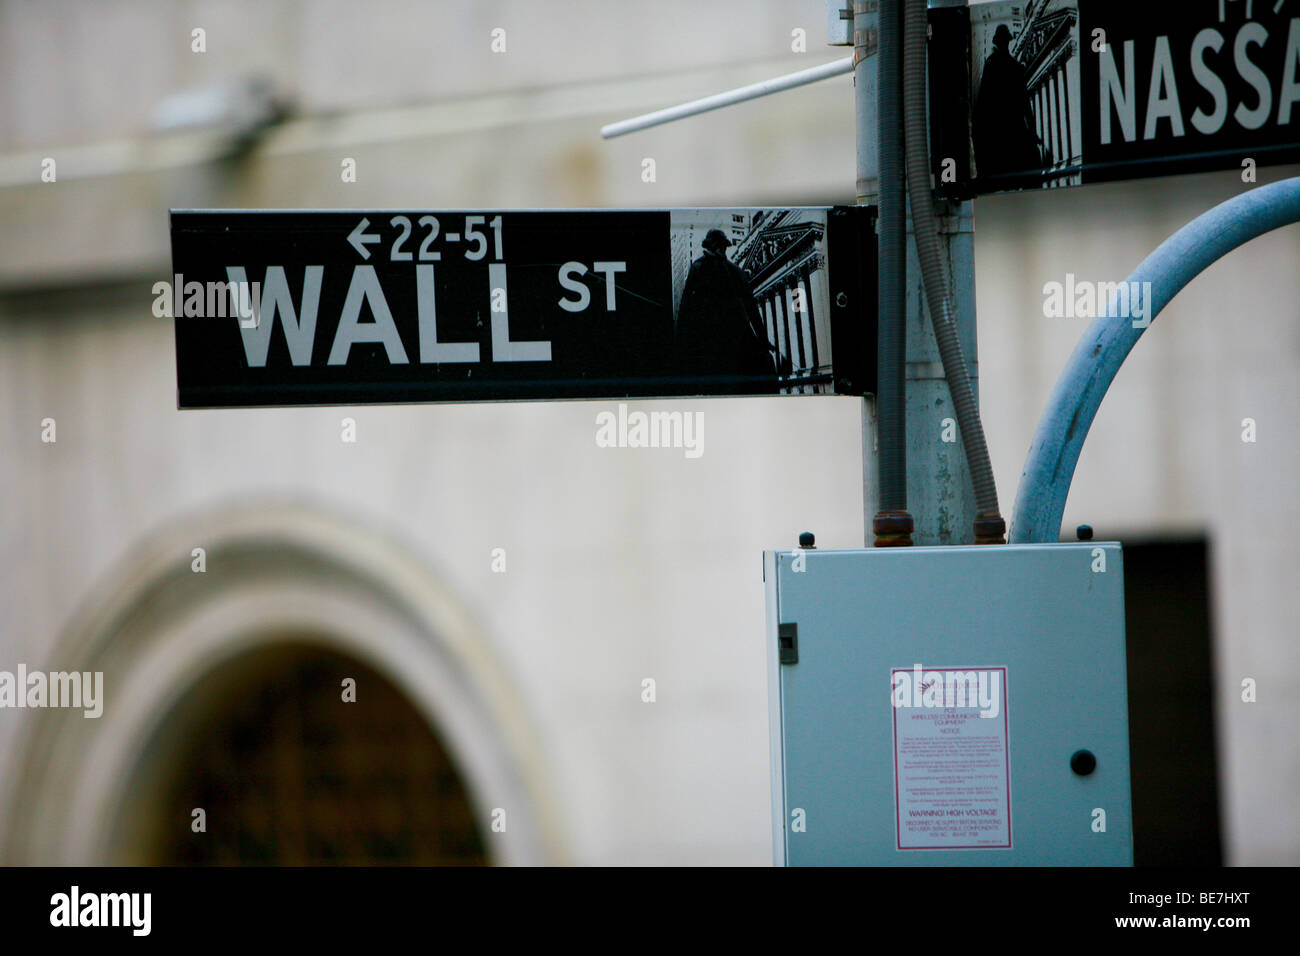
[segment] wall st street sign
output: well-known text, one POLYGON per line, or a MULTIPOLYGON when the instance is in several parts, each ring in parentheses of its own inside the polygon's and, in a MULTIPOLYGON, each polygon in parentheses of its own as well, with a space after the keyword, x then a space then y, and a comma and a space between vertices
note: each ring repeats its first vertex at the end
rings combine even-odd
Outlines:
POLYGON ((868 209, 810 207, 628 211, 172 211, 173 284, 154 308, 175 318, 179 407, 203 407, 786 394, 861 394, 874 389, 874 238, 868 209))
POLYGON ((961 95, 934 97, 933 136, 937 187, 951 196, 966 196, 1009 189, 1054 187, 1217 169, 1253 170, 1261 166, 1300 162, 1300 0, 1019 0, 930 12, 935 31, 931 51, 931 89, 959 90, 961 95))

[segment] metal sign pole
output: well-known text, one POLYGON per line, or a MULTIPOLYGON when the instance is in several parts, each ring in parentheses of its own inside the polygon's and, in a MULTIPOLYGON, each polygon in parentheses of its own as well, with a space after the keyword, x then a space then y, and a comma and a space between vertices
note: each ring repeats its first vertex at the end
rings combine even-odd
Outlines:
MULTIPOLYGON (((907 268, 906 415, 909 504, 914 523, 913 541, 917 545, 971 544, 975 541, 973 525, 977 509, 969 465, 956 424, 957 416, 943 368, 931 320, 909 215, 907 268)), ((941 203, 939 226, 940 248, 947 268, 953 315, 972 387, 978 400, 978 372, 975 300, 973 211, 971 201, 941 203)), ((929 7, 966 7, 966 0, 930 0, 929 7)), ((948 158, 963 166, 967 157, 939 157, 939 163, 948 158)))
MULTIPOLYGON (((862 205, 878 205, 880 192, 877 117, 877 98, 878 0, 853 0, 854 85, 856 138, 856 182, 857 202, 862 205)), ((863 396, 861 408, 863 476, 864 543, 868 548, 874 543, 873 520, 879 506, 879 481, 877 435, 876 395, 863 396)), ((860 263, 863 272, 875 272, 878 264, 873 260, 860 263)), ((858 308, 875 308, 874 302, 858 304, 858 308)), ((874 340, 868 347, 876 349, 874 340)))

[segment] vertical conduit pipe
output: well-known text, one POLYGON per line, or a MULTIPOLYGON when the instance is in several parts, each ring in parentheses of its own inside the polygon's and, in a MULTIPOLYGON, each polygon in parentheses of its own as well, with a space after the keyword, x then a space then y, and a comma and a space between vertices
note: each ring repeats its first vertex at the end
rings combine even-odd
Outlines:
POLYGON ((878 358, 879 510, 873 521, 876 547, 911 545, 912 520, 907 511, 904 378, 906 315, 906 201, 902 95, 902 0, 879 0, 878 105, 879 190, 878 283, 878 358))
POLYGON ((926 298, 973 483, 976 502, 975 543, 1005 543, 1005 521, 1000 517, 995 481, 977 405, 956 328, 934 209, 927 130, 927 0, 905 0, 903 93, 907 175, 913 225, 926 298))

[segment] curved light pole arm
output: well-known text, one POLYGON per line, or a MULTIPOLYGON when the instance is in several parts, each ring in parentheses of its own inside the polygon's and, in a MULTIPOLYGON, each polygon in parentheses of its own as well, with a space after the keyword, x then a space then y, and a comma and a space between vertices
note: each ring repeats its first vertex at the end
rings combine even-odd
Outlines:
POLYGON ((1117 295, 1112 297, 1104 314, 1093 321, 1075 349, 1050 398, 1042 416, 1022 472, 1013 514, 1010 539, 1013 543, 1057 541, 1059 537, 1065 503, 1081 449, 1102 400, 1125 358, 1155 316, 1200 272, 1242 244, 1275 229, 1300 221, 1300 177, 1253 189, 1216 206, 1179 230, 1145 259, 1129 277, 1124 288, 1140 290, 1137 308, 1130 297, 1128 315, 1116 316, 1117 295))

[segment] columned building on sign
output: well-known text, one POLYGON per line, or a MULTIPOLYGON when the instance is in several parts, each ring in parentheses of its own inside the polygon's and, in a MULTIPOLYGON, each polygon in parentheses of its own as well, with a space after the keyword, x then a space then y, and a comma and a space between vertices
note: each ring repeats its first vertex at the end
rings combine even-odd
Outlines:
POLYGON ((1047 186, 1078 185, 1080 181, 1082 122, 1081 112, 1077 0, 1030 0, 1026 10, 1025 26, 1015 37, 1010 48, 1013 55, 1025 67, 1027 86, 1038 135, 1048 157, 1044 181, 1047 186))
MULTIPOLYGON (((752 293, 766 322, 768 338, 790 362, 794 379, 806 379, 831 373, 829 317, 826 313, 826 264, 823 245, 824 227, 822 221, 810 221, 806 213, 798 210, 775 210, 756 214, 751 232, 735 251, 734 259, 750 278, 752 293)), ((811 383, 784 387, 785 393, 812 393, 815 389, 811 383)))

